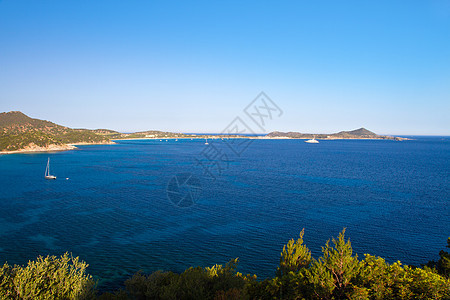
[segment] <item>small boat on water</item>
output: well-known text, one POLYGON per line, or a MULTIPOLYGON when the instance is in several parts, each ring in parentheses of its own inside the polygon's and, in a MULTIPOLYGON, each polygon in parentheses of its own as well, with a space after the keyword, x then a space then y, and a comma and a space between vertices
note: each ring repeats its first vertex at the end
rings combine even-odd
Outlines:
POLYGON ((209 144, 207 140, 207 137, 205 140, 205 145, 208 145, 209 144))
POLYGON ((48 157, 48 160, 45 173, 45 179, 51 180, 55 180, 57 177, 53 175, 50 175, 50 170, 49 166, 50 160, 48 157))
POLYGON ((314 135, 313 139, 306 140, 305 142, 308 143, 318 143, 320 142, 316 140, 314 135))

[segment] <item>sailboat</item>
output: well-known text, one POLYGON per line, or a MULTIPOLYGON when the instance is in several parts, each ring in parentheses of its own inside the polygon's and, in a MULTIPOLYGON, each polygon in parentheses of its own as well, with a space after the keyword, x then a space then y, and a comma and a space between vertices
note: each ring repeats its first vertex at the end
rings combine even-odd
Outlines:
POLYGON ((314 135, 313 138, 313 139, 306 140, 305 142, 308 143, 318 143, 320 142, 316 140, 314 135))
POLYGON ((49 166, 50 160, 48 157, 48 160, 45 173, 45 179, 51 180, 55 180, 56 178, 56 176, 52 175, 50 175, 50 170, 49 166))
POLYGON ((205 140, 205 145, 208 145, 209 144, 207 140, 207 137, 205 140))

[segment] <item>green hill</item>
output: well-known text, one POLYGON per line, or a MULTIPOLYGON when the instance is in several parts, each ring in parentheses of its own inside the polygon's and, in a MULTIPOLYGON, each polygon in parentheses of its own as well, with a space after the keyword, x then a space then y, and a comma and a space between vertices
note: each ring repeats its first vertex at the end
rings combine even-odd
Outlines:
POLYGON ((334 136, 339 137, 346 137, 353 138, 357 137, 362 138, 381 138, 382 136, 376 134, 364 128, 360 128, 355 130, 349 131, 342 131, 338 133, 334 134, 334 136))
POLYGON ((63 145, 77 143, 108 143, 111 141, 108 137, 98 134, 91 130, 83 129, 73 129, 53 123, 49 121, 31 118, 19 111, 11 111, 13 112, 0 113, 0 151, 16 151, 31 147, 43 147, 63 145))

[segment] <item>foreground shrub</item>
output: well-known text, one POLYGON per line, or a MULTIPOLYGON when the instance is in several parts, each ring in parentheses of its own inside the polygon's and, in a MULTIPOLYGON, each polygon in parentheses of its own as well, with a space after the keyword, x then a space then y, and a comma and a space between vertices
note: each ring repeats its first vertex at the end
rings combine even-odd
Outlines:
POLYGON ((149 275, 144 275, 139 272, 125 282, 126 291, 120 291, 113 294, 107 292, 99 297, 102 299, 137 299, 135 300, 147 299, 242 299, 243 295, 242 292, 246 282, 257 278, 244 276, 236 271, 238 259, 233 259, 224 266, 220 265, 216 265, 204 268, 200 267, 192 267, 179 274, 168 272, 157 271, 149 275))
POLYGON ((300 233, 299 238, 295 242, 293 238, 283 247, 283 251, 281 252, 280 263, 279 267, 277 269, 277 276, 281 276, 294 272, 301 270, 301 269, 309 266, 311 261, 311 252, 303 243, 304 228, 300 233))
POLYGON ((78 257, 74 258, 67 253, 58 258, 56 256, 38 257, 36 261, 30 261, 26 267, 16 265, 13 267, 5 263, 0 270, 0 299, 89 299, 94 298, 94 289, 95 283, 90 275, 85 272, 88 265, 84 262, 80 261, 78 257))
MULTIPOLYGON (((432 261, 428 262, 427 266, 436 269, 438 273, 448 278, 450 278, 450 253, 446 251, 442 250, 441 250, 439 254, 440 258, 436 263, 436 261, 432 261)), ((450 236, 447 240, 447 248, 450 248, 450 236)))

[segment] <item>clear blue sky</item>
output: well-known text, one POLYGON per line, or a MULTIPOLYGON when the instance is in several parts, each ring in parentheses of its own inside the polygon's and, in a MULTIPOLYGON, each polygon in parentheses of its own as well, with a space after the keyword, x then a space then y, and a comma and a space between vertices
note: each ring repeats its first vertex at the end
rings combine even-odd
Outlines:
POLYGON ((33 117, 50 120, 69 127, 108 128, 126 132, 152 129, 191 132, 221 132, 260 91, 265 91, 284 111, 283 116, 269 124, 267 131, 333 132, 364 127, 382 134, 413 134, 450 135, 450 1, 200 1, 81 1, 0 0, 0 111, 20 110, 33 117))

